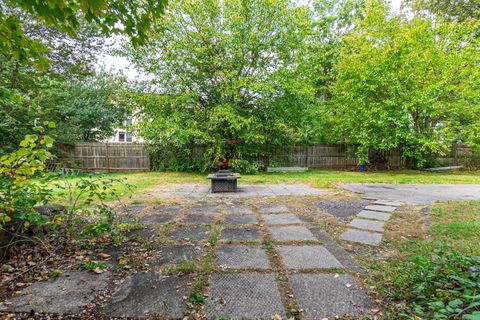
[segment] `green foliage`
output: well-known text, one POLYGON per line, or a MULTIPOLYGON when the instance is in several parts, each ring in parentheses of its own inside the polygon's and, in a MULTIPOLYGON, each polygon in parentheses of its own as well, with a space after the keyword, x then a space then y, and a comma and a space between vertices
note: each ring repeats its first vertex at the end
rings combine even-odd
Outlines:
MULTIPOLYGON (((21 234, 31 226, 40 225, 44 223, 45 217, 35 211, 34 207, 38 204, 44 204, 50 199, 51 195, 50 189, 46 188, 48 178, 44 175, 45 163, 52 158, 52 154, 47 150, 53 145, 53 139, 45 135, 45 129, 42 127, 37 127, 38 135, 27 135, 17 150, 9 154, 3 155, 0 159, 0 232, 4 231, 15 234, 21 234)), ((52 128, 55 126, 53 122, 45 122, 44 126, 52 128)))
POLYGON ((480 315, 480 257, 462 255, 446 247, 438 247, 433 249, 427 246, 420 253, 410 256, 407 261, 393 259, 383 266, 385 274, 383 281, 390 285, 385 292, 392 300, 402 300, 407 303, 403 316, 410 319, 426 318, 431 319, 477 319, 480 315))
POLYGON ((192 1, 172 1, 167 8, 161 28, 151 39, 148 45, 142 48, 127 48, 125 52, 138 68, 151 75, 151 92, 139 92, 135 99, 145 120, 140 125, 142 135, 157 146, 159 150, 175 150, 175 160, 165 167, 175 169, 183 163, 191 165, 187 160, 192 156, 191 146, 200 145, 205 147, 204 157, 193 163, 195 169, 204 171, 224 158, 237 159, 251 163, 237 162, 238 166, 251 170, 258 159, 271 153, 274 147, 283 146, 305 142, 311 133, 315 99, 313 83, 308 69, 307 46, 313 30, 307 6, 298 6, 291 1, 249 1, 232 0, 219 2, 210 0, 192 1))
POLYGON ((359 163, 368 162, 368 149, 383 150, 402 148, 404 157, 421 167, 429 154, 443 154, 454 142, 461 141, 478 146, 478 124, 480 120, 480 105, 478 100, 480 67, 477 63, 480 59, 474 31, 479 27, 478 21, 451 22, 439 17, 434 20, 418 15, 409 18, 389 14, 387 5, 382 1, 374 0, 367 3, 363 19, 357 21, 358 25, 345 37, 336 71, 336 81, 332 85, 333 99, 324 110, 324 119, 330 120, 331 135, 336 137, 336 141, 358 147, 359 163))

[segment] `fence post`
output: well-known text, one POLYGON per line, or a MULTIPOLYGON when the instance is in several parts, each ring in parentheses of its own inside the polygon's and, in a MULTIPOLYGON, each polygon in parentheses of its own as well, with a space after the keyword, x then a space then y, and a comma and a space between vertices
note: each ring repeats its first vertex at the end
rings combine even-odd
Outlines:
POLYGON ((109 151, 108 146, 108 142, 106 142, 105 145, 105 156, 106 168, 108 174, 110 171, 109 151))

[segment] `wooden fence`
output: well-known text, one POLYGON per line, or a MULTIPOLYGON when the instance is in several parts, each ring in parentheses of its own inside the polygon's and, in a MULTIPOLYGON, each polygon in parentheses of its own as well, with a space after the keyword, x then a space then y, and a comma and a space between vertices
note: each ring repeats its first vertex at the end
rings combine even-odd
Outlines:
MULTIPOLYGON (((70 162, 80 169, 87 171, 103 171, 110 172, 133 171, 141 171, 150 170, 150 163, 145 144, 125 143, 79 143, 66 151, 70 162)), ((358 163, 358 159, 352 155, 354 151, 345 146, 335 145, 316 144, 306 147, 294 147, 290 149, 278 150, 269 161, 270 165, 285 166, 296 166, 314 168, 325 168, 348 169, 356 167, 358 163)), ((480 166, 480 154, 474 153, 467 145, 456 145, 444 156, 435 157, 436 164, 442 166, 480 166)), ((400 150, 393 150, 384 152, 371 152, 370 158, 379 157, 385 168, 396 169, 405 167, 406 163, 400 150)), ((204 149, 196 147, 196 153, 201 153, 204 149)))
POLYGON ((145 144, 129 143, 77 143, 72 147, 67 149, 67 156, 70 163, 74 166, 86 171, 124 172, 125 171, 144 171, 150 169, 150 163, 145 144))

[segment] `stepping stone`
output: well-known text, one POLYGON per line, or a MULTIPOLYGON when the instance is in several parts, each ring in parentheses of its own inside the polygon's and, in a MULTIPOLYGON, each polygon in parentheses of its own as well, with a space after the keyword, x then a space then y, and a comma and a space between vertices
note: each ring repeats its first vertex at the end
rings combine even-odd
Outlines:
POLYGON ((228 224, 255 224, 257 223, 257 219, 255 215, 251 215, 245 214, 247 215, 230 215, 226 216, 224 222, 228 224))
POLYGON ((218 206, 214 205, 196 205, 198 206, 194 206, 189 209, 188 208, 188 213, 193 214, 199 214, 212 215, 216 215, 218 212, 218 206))
POLYGON ((345 313, 355 319, 359 319, 372 308, 373 303, 370 299, 356 282, 350 275, 318 274, 303 274, 300 273, 288 275, 292 285, 294 294, 300 307, 304 310, 304 315, 306 319, 316 319, 342 317, 345 313))
POLYGON ((322 246, 280 246, 279 251, 285 265, 290 269, 311 269, 342 268, 342 264, 325 248, 322 246))
POLYGON ((222 245, 217 248, 216 259, 216 264, 220 266, 229 268, 238 269, 269 269, 270 267, 267 255, 265 251, 261 247, 257 246, 247 245, 222 245))
POLYGON ((365 209, 369 210, 385 212, 392 212, 396 210, 396 207, 392 206, 378 205, 368 205, 370 206, 366 206, 365 209))
POLYGON ((394 207, 402 206, 403 204, 402 202, 390 200, 383 200, 379 199, 374 202, 374 204, 390 206, 396 206, 394 207))
POLYGON ((149 262, 150 266, 161 267, 177 264, 181 262, 186 261, 196 260, 200 258, 202 254, 201 248, 194 245, 186 244, 184 245, 166 245, 160 246, 157 250, 156 256, 152 258, 149 262))
POLYGON ((358 219, 354 219, 350 222, 349 226, 357 228, 362 229, 373 231, 382 232, 384 231, 384 222, 370 220, 358 219))
POLYGON ((261 234, 258 228, 256 227, 253 227, 249 228, 225 228, 222 230, 220 239, 223 240, 228 240, 249 241, 260 241, 261 239, 261 234))
POLYGON ((180 213, 180 211, 184 208, 181 206, 155 206, 152 211, 156 212, 157 213, 163 213, 176 214, 180 213))
POLYGON ((301 223, 301 221, 296 215, 292 214, 270 214, 262 216, 264 219, 266 224, 269 225, 286 224, 290 224, 301 223))
POLYGON ((224 210, 226 214, 252 214, 254 213, 251 207, 250 206, 242 205, 233 205, 231 206, 226 206, 224 210))
POLYGON ((182 227, 184 228, 179 228, 173 231, 169 236, 171 239, 178 240, 204 240, 208 238, 210 234, 210 228, 206 227, 182 227))
POLYGON ((311 232, 310 230, 305 227, 301 226, 285 226, 281 227, 267 227, 272 236, 276 241, 298 241, 317 240, 311 232))
POLYGON ((342 234, 341 239, 344 240, 352 242, 361 243, 371 245, 377 245, 382 239, 382 234, 378 233, 374 233, 352 229, 348 229, 345 233, 342 234))
POLYGON ((126 205, 126 206, 119 208, 119 211, 123 213, 134 213, 134 214, 142 212, 143 210, 147 208, 147 206, 145 205, 126 205))
POLYGON ((209 297, 206 301, 205 306, 205 310, 209 319, 220 317, 236 319, 269 319, 276 314, 285 317, 285 313, 277 286, 275 280, 275 274, 268 274, 216 274, 212 275, 208 293, 209 297))
POLYGON ((389 213, 374 211, 367 210, 363 210, 358 214, 356 215, 359 217, 373 219, 377 220, 388 221, 389 220, 391 216, 389 213))
POLYGON ((264 214, 269 213, 280 213, 289 212, 289 210, 285 205, 281 204, 282 205, 259 205, 258 208, 261 214, 262 213, 264 214))
POLYGON ((179 277, 175 276, 167 277, 154 273, 137 273, 127 279, 117 288, 112 297, 105 310, 106 315, 110 317, 127 317, 142 318, 150 316, 160 316, 163 318, 183 318, 186 308, 181 296, 188 296, 189 291, 188 284, 190 280, 186 277, 179 277))
POLYGON ((86 305, 93 302, 95 294, 106 290, 110 273, 108 272, 99 275, 87 272, 67 272, 57 278, 52 278, 46 281, 35 282, 30 286, 20 292, 21 296, 12 297, 7 301, 12 304, 6 304, 7 310, 13 312, 29 312, 33 310, 38 313, 54 313, 65 314, 80 313, 86 305))
POLYGON ((163 224, 174 220, 175 218, 175 216, 168 214, 152 214, 150 215, 145 216, 142 218, 142 222, 146 223, 159 224, 163 224))
POLYGON ((211 215, 194 214, 190 214, 186 216, 183 221, 184 223, 195 224, 213 224, 215 221, 215 217, 211 215))

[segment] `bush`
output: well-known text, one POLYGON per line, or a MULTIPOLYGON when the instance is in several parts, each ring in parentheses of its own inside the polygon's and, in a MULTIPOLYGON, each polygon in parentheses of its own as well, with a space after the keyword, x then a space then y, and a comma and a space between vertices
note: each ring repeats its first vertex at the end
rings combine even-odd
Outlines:
POLYGON ((423 251, 410 257, 407 261, 393 259, 387 262, 388 266, 382 268, 386 274, 382 274, 382 280, 386 285, 385 293, 393 300, 403 300, 407 304, 400 316, 411 319, 480 319, 480 257, 462 255, 453 251, 447 247, 443 246, 431 250, 427 247, 422 249, 423 251))

